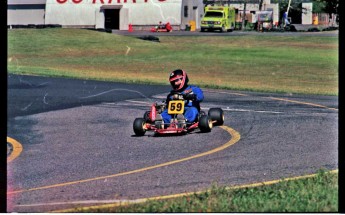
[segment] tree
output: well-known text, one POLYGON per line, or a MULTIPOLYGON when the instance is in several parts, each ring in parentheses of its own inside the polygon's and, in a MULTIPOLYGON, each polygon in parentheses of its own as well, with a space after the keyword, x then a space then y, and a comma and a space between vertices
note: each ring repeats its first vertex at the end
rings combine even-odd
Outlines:
POLYGON ((265 0, 260 0, 259 3, 259 11, 263 10, 262 9, 263 1, 265 0))
POLYGON ((324 10, 326 3, 324 2, 319 1, 315 1, 314 3, 313 1, 313 10, 312 8, 313 13, 323 13, 324 11, 324 10))
POLYGON ((326 14, 327 12, 331 18, 332 13, 333 14, 337 14, 338 15, 339 0, 324 0, 326 3, 325 10, 326 14))
POLYGON ((242 18, 242 31, 246 30, 245 29, 245 26, 246 12, 247 1, 245 0, 243 2, 244 6, 242 18))

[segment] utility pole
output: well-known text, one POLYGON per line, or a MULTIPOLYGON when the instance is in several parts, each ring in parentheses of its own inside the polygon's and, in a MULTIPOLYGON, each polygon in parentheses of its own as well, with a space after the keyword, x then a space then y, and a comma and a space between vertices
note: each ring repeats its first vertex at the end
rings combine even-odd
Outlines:
POLYGON ((245 0, 243 1, 244 5, 244 6, 242 18, 242 31, 246 30, 245 29, 245 25, 246 11, 247 0, 245 0))
POLYGON ((287 9, 286 14, 288 18, 288 16, 289 10, 291 2, 291 0, 289 0, 287 9))
POLYGON ((259 3, 259 11, 263 10, 262 9, 263 1, 265 0, 260 0, 259 3))

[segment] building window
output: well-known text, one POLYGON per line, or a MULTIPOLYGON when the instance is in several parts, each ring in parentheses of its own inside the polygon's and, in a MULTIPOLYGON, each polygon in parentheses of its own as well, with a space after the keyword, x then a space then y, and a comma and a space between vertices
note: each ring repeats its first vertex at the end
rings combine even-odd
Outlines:
POLYGON ((184 6, 184 17, 188 17, 188 6, 184 6))

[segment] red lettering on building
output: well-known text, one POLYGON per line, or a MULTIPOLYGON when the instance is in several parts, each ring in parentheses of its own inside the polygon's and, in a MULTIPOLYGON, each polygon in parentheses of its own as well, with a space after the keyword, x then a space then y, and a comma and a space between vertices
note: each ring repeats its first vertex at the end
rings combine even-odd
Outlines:
POLYGON ((66 0, 56 0, 59 4, 63 4, 64 3, 68 1, 66 0))
POLYGON ((81 0, 72 0, 73 3, 77 4, 83 1, 81 0))

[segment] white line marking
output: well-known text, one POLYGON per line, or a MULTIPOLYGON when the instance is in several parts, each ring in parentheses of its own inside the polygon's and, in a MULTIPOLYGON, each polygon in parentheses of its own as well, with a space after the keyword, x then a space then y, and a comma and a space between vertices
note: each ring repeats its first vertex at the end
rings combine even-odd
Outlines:
MULTIPOLYGON (((240 109, 225 107, 220 107, 223 111, 236 112, 247 112, 262 113, 281 114, 285 113, 286 112, 274 111, 258 110, 244 109, 240 109)), ((132 106, 145 107, 150 107, 148 106, 152 104, 147 102, 142 101, 128 100, 126 100, 126 102, 130 102, 132 106)), ((299 115, 310 114, 319 115, 321 116, 329 114, 330 113, 318 113, 304 112, 306 113, 300 112, 294 112, 294 114, 301 114, 299 115)), ((107 105, 122 106, 126 106, 129 104, 121 103, 101 103, 107 105)), ((208 110, 213 107, 207 107, 203 106, 205 107, 201 107, 202 110, 208 110)))
POLYGON ((24 111, 27 110, 33 103, 32 101, 30 104, 20 110, 24 111))
POLYGON ((43 101, 44 104, 49 104, 46 102, 46 98, 48 94, 47 92, 44 96, 43 101))
POLYGON ((140 101, 130 100, 126 100, 126 102, 136 103, 143 104, 148 104, 148 105, 152 104, 152 103, 140 101))
MULTIPOLYGON (((223 108, 225 107, 221 107, 223 111, 243 112, 251 112, 262 113, 266 113, 281 114, 285 112, 271 111, 258 110, 242 109, 230 109, 229 107, 223 108)), ((132 103, 131 105, 135 104, 135 106, 145 106, 150 105, 150 103, 141 101, 130 100, 126 100, 126 102, 128 102, 132 103)), ((212 107, 201 107, 202 110, 208 110, 212 107)), ((116 105, 123 106, 128 105, 126 104, 116 104, 116 105)), ((106 103, 109 104, 115 105, 115 104, 116 103, 106 103)))
POLYGON ((127 50, 125 55, 127 56, 131 48, 128 46, 127 45, 127 50))
MULTIPOLYGON (((227 111, 242 112, 249 112, 264 113, 268 113, 281 114, 285 112, 271 111, 255 110, 238 109, 233 109, 227 108, 223 109, 222 107, 223 111, 227 111)), ((203 109, 202 107, 201 109, 203 109)))
POLYGON ((60 202, 50 202, 33 204, 15 205, 15 207, 32 207, 45 206, 49 205, 52 206, 57 205, 61 205, 80 204, 102 204, 121 203, 137 203, 144 202, 144 199, 139 199, 135 200, 90 200, 78 201, 60 202))

